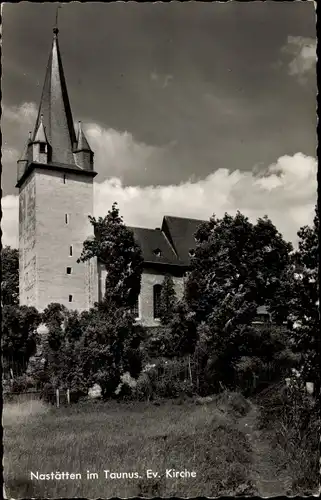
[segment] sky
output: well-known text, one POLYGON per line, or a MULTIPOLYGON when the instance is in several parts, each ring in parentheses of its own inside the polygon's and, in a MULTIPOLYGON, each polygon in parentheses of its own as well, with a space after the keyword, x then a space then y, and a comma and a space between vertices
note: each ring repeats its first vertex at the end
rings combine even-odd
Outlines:
MULTIPOLYGON (((226 212, 233 215, 238 209, 254 221, 266 213, 286 239, 296 243, 298 227, 312 222, 317 190, 316 135, 316 23, 313 2, 232 2, 182 2, 159 3, 68 3, 59 8, 59 42, 74 121, 81 119, 95 157, 94 214, 104 216, 116 200, 127 224, 145 227, 160 227, 163 214, 208 219, 214 212, 219 218, 226 212)), ((3 5, 2 90, 2 243, 18 246, 18 208, 16 183, 16 165, 28 137, 29 130, 33 130, 51 44, 57 3, 22 3, 3 5)))

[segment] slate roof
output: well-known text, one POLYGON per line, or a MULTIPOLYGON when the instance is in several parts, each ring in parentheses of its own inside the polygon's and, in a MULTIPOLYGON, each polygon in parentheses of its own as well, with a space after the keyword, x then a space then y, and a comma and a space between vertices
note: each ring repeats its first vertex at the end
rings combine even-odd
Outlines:
POLYGON ((146 263, 174 265, 180 265, 180 262, 173 249, 161 230, 157 229, 140 228, 136 227, 130 227, 134 234, 135 239, 140 246, 142 250, 144 261, 146 263), (160 255, 156 254, 159 249, 160 255))
POLYGON ((189 266, 190 260, 189 250, 195 249, 196 243, 194 235, 197 229, 204 221, 196 219, 177 217, 169 216, 165 216, 163 220, 162 230, 169 240, 180 260, 189 266))
POLYGON ((28 162, 29 158, 28 154, 29 148, 30 139, 29 138, 25 145, 25 147, 21 156, 18 162, 28 162))
POLYGON ((195 248, 196 243, 194 234, 198 226, 205 221, 178 217, 164 216, 161 229, 152 229, 133 227, 130 228, 134 233, 135 238, 141 247, 145 263, 152 264, 159 264, 181 266, 186 267, 190 265, 190 258, 189 251, 195 248), (159 249, 160 253, 157 252, 159 249))

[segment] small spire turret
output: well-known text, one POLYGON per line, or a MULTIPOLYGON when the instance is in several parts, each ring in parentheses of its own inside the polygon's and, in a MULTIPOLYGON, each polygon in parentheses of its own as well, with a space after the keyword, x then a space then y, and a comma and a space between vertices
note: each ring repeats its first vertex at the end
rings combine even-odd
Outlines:
POLYGON ((25 145, 23 152, 21 156, 17 162, 17 180, 19 181, 20 177, 21 178, 25 171, 28 165, 29 161, 29 146, 31 142, 31 136, 29 132, 29 137, 25 145))
POLYGON ((40 118, 38 123, 38 127, 35 129, 34 138, 29 144, 29 151, 31 150, 30 156, 32 160, 38 163, 42 163, 47 164, 50 160, 49 156, 50 146, 46 135, 46 131, 45 127, 43 123, 43 116, 41 113, 40 118))
POLYGON ((38 129, 36 130, 35 137, 33 141, 34 142, 44 143, 47 144, 48 142, 46 135, 45 128, 43 122, 43 114, 41 114, 40 119, 39 126, 38 124, 38 129))
POLYGON ((94 154, 90 147, 86 137, 83 130, 81 120, 78 123, 78 128, 77 141, 75 145, 74 151, 75 161, 77 165, 86 170, 93 170, 93 158, 94 154))

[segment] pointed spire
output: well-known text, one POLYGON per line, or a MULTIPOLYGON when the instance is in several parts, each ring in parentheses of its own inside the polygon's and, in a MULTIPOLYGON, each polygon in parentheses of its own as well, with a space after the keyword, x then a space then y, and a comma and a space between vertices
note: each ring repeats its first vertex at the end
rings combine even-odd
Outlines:
POLYGON ((80 120, 78 123, 78 133, 77 138, 76 151, 87 151, 92 152, 92 151, 87 140, 82 128, 82 124, 80 120))
POLYGON ((55 163, 74 164, 73 148, 76 138, 66 84, 58 42, 58 28, 56 25, 53 30, 54 33, 52 46, 47 67, 45 79, 36 124, 33 135, 33 141, 35 140, 42 121, 44 129, 46 138, 51 147, 52 152, 51 161, 55 163))

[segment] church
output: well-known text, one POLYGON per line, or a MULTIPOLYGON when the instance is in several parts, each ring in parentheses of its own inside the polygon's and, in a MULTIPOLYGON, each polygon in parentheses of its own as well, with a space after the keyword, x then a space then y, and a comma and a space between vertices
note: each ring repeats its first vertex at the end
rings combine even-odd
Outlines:
MULTIPOLYGON (((88 216, 93 214, 93 180, 97 174, 94 167, 94 153, 91 149, 80 122, 76 131, 70 105, 58 41, 58 27, 53 29, 53 40, 35 126, 27 141, 23 154, 17 163, 17 187, 19 191, 19 276, 20 304, 36 307, 41 312, 49 303, 58 302, 70 309, 87 310, 103 297, 106 273, 106 269, 93 259, 88 263, 77 263, 85 240, 94 234, 88 216)), ((144 261, 140 295, 136 307, 137 321, 150 327, 159 325, 159 300, 164 275, 172 275, 178 299, 183 295, 185 279, 195 247, 194 233, 202 221, 165 215, 159 228, 130 227, 142 250, 144 261)))

